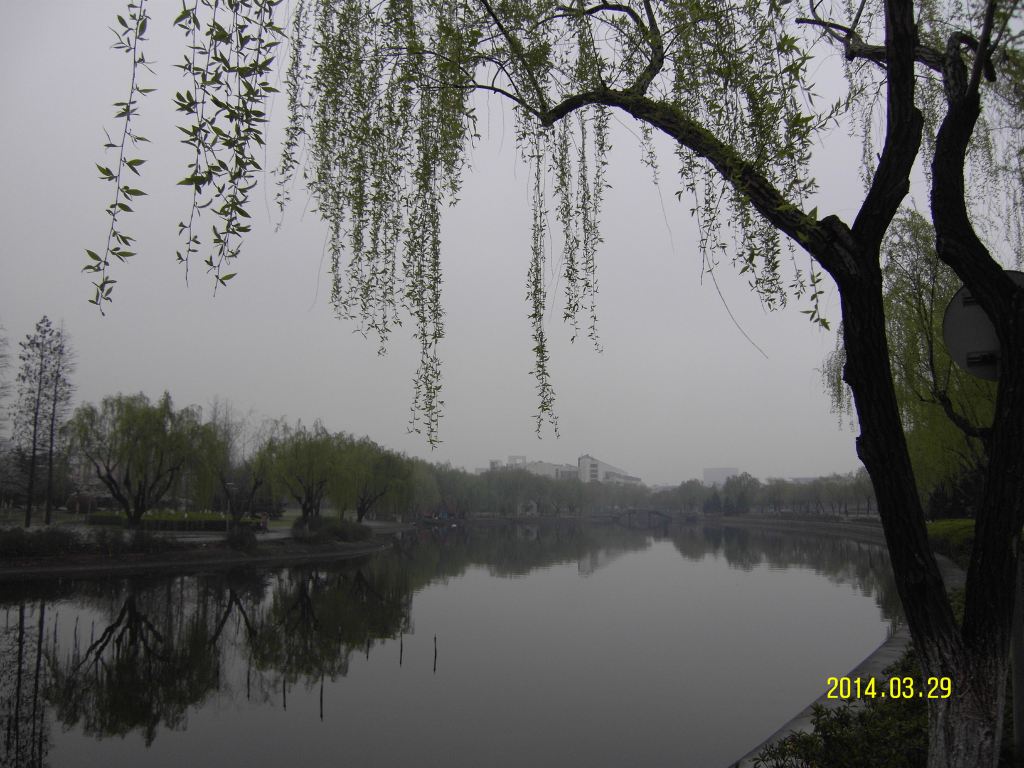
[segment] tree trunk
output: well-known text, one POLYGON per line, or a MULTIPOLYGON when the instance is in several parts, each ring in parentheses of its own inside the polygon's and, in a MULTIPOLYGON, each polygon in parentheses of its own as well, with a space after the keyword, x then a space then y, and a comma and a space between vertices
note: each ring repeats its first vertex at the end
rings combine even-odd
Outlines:
POLYGON ((62 366, 63 338, 63 324, 61 330, 60 341, 54 350, 55 358, 51 375, 53 386, 49 406, 50 412, 49 417, 47 463, 47 474, 45 500, 45 524, 50 525, 52 516, 53 472, 54 446, 57 434, 57 416, 60 404, 60 393, 63 376, 62 366))
MULTIPOLYGON (((947 718, 938 713, 930 729, 930 759, 934 756, 936 766, 996 766, 999 751, 1008 660, 1013 616, 1019 542, 1024 513, 1024 364, 1020 342, 1024 339, 1024 297, 976 234, 966 206, 964 169, 966 153, 980 113, 980 98, 976 82, 969 79, 959 44, 947 46, 943 75, 948 109, 938 131, 932 165, 931 208, 936 231, 936 250, 939 258, 954 270, 991 320, 1000 344, 999 377, 996 404, 988 447, 989 459, 981 502, 976 514, 975 539, 968 570, 961 654, 949 668, 964 678, 953 682, 965 688, 965 696, 952 699, 947 718), (959 741, 952 738, 959 729, 969 729, 959 741), (970 750, 975 743, 980 751, 973 759, 970 750)), ((988 41, 980 42, 983 51, 988 41)))
POLYGON ((1005 702, 1005 686, 1008 663, 1005 656, 997 659, 972 659, 970 663, 953 666, 946 675, 953 681, 953 692, 950 698, 929 701, 929 749, 928 768, 994 768, 998 765, 1002 733, 1003 709, 1005 702))
MULTIPOLYGON (((927 538, 923 512, 914 481, 892 384, 880 294, 871 285, 851 283, 842 288, 844 328, 847 361, 843 376, 852 389, 861 427, 856 449, 872 479, 898 590, 913 640, 920 654, 924 677, 949 677, 954 691, 949 699, 929 700, 929 768, 995 768, 998 758, 1007 667, 1011 596, 1001 594, 1003 585, 1012 596, 1012 578, 1004 586, 998 574, 1007 565, 1002 562, 971 568, 968 581, 968 604, 978 602, 977 584, 983 582, 989 590, 984 611, 968 610, 963 634, 957 628, 938 567, 927 538)), ((981 538, 995 500, 1002 501, 1014 480, 1006 475, 989 488, 977 521, 981 538)))

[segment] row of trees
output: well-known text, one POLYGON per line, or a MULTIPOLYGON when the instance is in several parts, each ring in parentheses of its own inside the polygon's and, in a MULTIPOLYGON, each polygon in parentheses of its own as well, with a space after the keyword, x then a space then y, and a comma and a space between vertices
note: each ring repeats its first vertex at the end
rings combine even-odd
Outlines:
MULTIPOLYGON (((12 425, 12 440, 6 450, 0 451, 0 499, 18 496, 25 498, 25 526, 31 526, 33 506, 39 501, 44 503, 46 524, 50 522, 53 509, 64 496, 58 475, 65 458, 62 440, 62 428, 67 417, 74 389, 71 378, 75 369, 75 354, 68 334, 62 324, 55 326, 45 314, 19 345, 17 374, 14 380, 15 398, 8 411, 12 425)), ((6 338, 0 337, 0 408, 10 393, 11 387, 5 376, 10 366, 6 338)))
POLYGON ((81 483, 96 479, 133 524, 139 522, 147 512, 162 505, 195 509, 213 509, 226 512, 235 520, 278 506, 283 499, 298 504, 304 519, 320 516, 325 500, 342 510, 352 509, 359 521, 405 483, 407 461, 366 438, 358 439, 344 433, 331 434, 318 422, 311 427, 278 420, 254 425, 223 402, 215 402, 206 421, 198 405, 176 409, 168 393, 154 402, 143 394, 106 396, 99 405, 84 404, 76 410, 66 429, 81 483))
POLYGON ((283 420, 266 420, 258 424, 238 415, 228 404, 215 401, 205 422, 198 406, 176 409, 167 393, 154 403, 142 394, 109 396, 98 405, 84 404, 76 410, 66 429, 79 486, 98 483, 134 524, 158 505, 224 511, 235 521, 290 502, 298 507, 303 519, 319 518, 326 508, 353 514, 360 523, 369 515, 382 514, 399 519, 420 516, 459 519, 483 515, 578 515, 614 507, 637 506, 649 496, 648 488, 591 484, 541 477, 522 470, 501 469, 478 475, 398 454, 379 446, 367 437, 358 438, 343 432, 332 433, 319 422, 290 424, 283 420))
POLYGON ((212 403, 205 421, 200 406, 176 408, 167 392, 155 402, 142 394, 109 396, 99 404, 83 404, 67 419, 74 359, 67 333, 44 317, 21 344, 16 403, 11 409, 15 445, 0 460, 6 496, 25 500, 25 525, 31 525, 33 502, 43 500, 48 524, 54 507, 70 498, 78 510, 91 509, 97 495, 108 496, 133 524, 159 506, 225 512, 235 521, 294 502, 304 519, 320 516, 324 507, 352 512, 359 522, 375 512, 399 519, 426 516, 457 519, 491 515, 581 516, 637 506, 692 512, 740 514, 752 511, 827 513, 869 512, 875 507, 870 482, 864 472, 800 482, 771 478, 763 482, 745 473, 729 479, 721 489, 711 489, 692 479, 673 489, 654 492, 645 487, 590 483, 539 476, 520 469, 498 469, 477 475, 388 451, 368 438, 329 432, 321 423, 292 425, 283 420, 251 421, 220 400, 212 403))
POLYGON ((853 514, 869 514, 877 511, 872 485, 866 471, 862 468, 845 475, 833 474, 829 476, 796 480, 772 478, 762 481, 745 472, 728 478, 721 488, 706 486, 698 480, 689 480, 672 489, 658 491, 651 496, 651 506, 691 513, 702 512, 713 514, 742 514, 754 511, 779 515, 784 513, 844 515, 853 514))
POLYGON ((332 433, 319 422, 290 424, 282 419, 253 422, 222 401, 213 402, 205 419, 200 406, 176 408, 167 392, 154 402, 143 394, 106 396, 99 404, 80 405, 52 443, 66 446, 70 454, 56 485, 88 492, 72 494, 77 510, 93 508, 96 496, 106 496, 135 525, 150 511, 160 507, 221 511, 236 521, 294 504, 305 521, 321 516, 328 507, 343 514, 349 511, 359 522, 374 514, 402 520, 424 516, 455 520, 483 516, 582 516, 629 508, 648 507, 677 511, 737 514, 753 511, 823 513, 871 512, 874 508, 873 494, 865 472, 801 482, 774 478, 763 482, 746 473, 730 478, 721 489, 709 488, 692 479, 671 490, 654 491, 644 486, 592 483, 544 477, 519 469, 506 468, 475 474, 389 451, 366 437, 358 438, 343 432, 332 433))

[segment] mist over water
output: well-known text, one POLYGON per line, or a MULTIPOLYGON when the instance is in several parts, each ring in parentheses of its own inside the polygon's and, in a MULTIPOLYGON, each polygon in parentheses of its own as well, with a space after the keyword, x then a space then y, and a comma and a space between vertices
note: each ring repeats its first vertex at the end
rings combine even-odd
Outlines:
POLYGON ((824 690, 825 677, 847 672, 883 641, 900 612, 883 548, 828 538, 693 526, 654 532, 562 522, 420 531, 404 537, 392 553, 361 561, 272 571, 30 584, 0 597, 0 688, 7 734, 0 765, 91 766, 105 765, 199 766, 349 763, 364 766, 724 766, 751 748, 824 690))

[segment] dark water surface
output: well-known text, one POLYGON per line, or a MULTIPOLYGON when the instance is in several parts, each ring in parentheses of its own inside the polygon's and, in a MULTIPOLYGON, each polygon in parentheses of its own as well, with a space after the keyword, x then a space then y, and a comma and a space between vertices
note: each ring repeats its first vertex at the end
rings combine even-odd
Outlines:
POLYGON ((899 611, 886 556, 880 547, 827 538, 695 526, 654 533, 548 522, 408 534, 395 552, 368 560, 261 572, 43 583, 4 588, 0 602, 0 689, 3 723, 2 766, 383 766, 684 766, 721 768, 751 748, 824 690, 825 677, 846 673, 884 640, 899 611))

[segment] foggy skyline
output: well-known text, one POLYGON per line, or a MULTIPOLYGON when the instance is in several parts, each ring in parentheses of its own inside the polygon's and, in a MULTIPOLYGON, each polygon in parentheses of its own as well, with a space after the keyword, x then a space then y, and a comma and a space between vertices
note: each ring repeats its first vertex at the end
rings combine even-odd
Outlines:
MULTIPOLYGON (((152 8, 148 58, 157 62, 143 84, 159 88, 142 102, 138 130, 152 141, 138 151, 148 161, 133 184, 147 192, 121 224, 138 239, 137 256, 111 273, 118 282, 104 318, 88 301, 92 294, 89 276, 81 273, 85 248, 103 250, 111 185, 99 180, 94 164, 111 164, 102 129, 115 130, 112 104, 128 93, 128 57, 110 50, 110 27, 121 2, 15 2, 0 60, 10 115, 0 128, 7 149, 3 201, 5 230, 0 315, 11 354, 10 381, 16 375, 18 344, 43 314, 65 323, 78 355, 76 404, 119 392, 170 393, 177 407, 226 398, 240 411, 309 422, 319 418, 329 430, 365 435, 391 449, 472 470, 511 455, 567 464, 588 453, 639 476, 650 486, 700 478, 704 467, 734 466, 762 478, 818 475, 855 470, 854 431, 830 410, 818 369, 834 343, 840 308, 827 276, 823 307, 834 331, 824 333, 799 312, 808 305, 795 299, 783 310, 768 314, 727 259, 715 272, 725 303, 701 268, 695 231, 668 143, 660 142, 660 186, 653 185, 630 121, 616 115, 598 262, 600 354, 584 336, 569 345, 571 329, 563 324, 558 242, 549 247, 547 319, 560 439, 546 426, 535 436, 536 399, 526 290, 530 229, 526 170, 516 156, 512 114, 497 97, 479 100, 479 133, 458 205, 446 212, 442 224, 446 336, 440 346, 445 405, 437 450, 407 429, 418 350, 407 326, 396 330, 382 358, 375 337, 366 340, 332 315, 324 230, 305 192, 297 187, 278 232, 272 177, 253 194, 253 223, 230 285, 217 291, 198 258, 186 273, 175 261, 178 222, 188 211, 188 190, 174 185, 185 175, 186 149, 178 142, 171 97, 181 84, 172 65, 181 57, 182 39, 171 23, 178 9, 166 4, 152 8), (729 311, 768 358, 743 337, 729 318, 729 311)), ((841 162, 816 167, 822 193, 808 205, 849 219, 860 200, 859 144, 838 132, 829 139, 829 153, 841 162)), ((281 93, 272 105, 265 169, 274 168, 285 101, 281 93)), ((797 251, 798 264, 806 272, 809 257, 797 251)))

